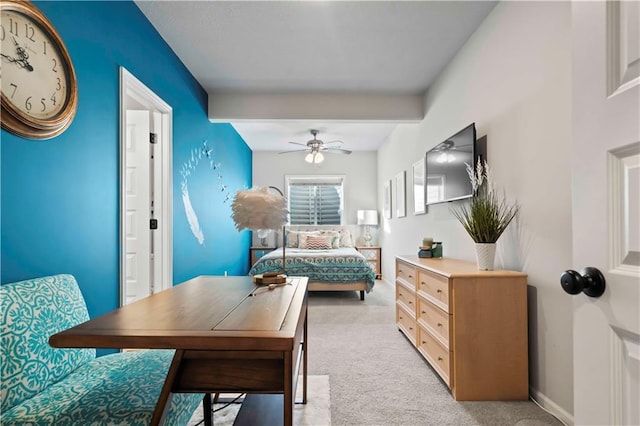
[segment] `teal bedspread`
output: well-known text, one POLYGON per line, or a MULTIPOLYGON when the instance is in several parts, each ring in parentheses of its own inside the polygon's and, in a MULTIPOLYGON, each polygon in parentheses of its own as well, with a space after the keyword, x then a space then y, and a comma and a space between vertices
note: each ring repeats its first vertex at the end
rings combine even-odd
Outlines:
MULTIPOLYGON (((353 248, 344 247, 330 250, 309 250, 294 248, 286 248, 285 255, 286 274, 290 276, 303 276, 308 277, 310 282, 338 283, 365 282, 367 286, 367 292, 371 291, 375 282, 375 272, 363 255, 353 248)), ((248 273, 252 275, 275 271, 282 271, 283 253, 281 247, 261 257, 254 265, 248 273)))

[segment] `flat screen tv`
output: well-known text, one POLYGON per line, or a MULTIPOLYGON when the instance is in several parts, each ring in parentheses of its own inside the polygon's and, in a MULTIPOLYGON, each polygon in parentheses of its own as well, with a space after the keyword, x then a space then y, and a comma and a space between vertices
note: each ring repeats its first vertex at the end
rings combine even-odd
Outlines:
POLYGON ((467 171, 467 164, 474 165, 476 152, 476 134, 474 122, 437 145, 426 153, 426 178, 425 197, 427 205, 440 203, 472 197, 472 188, 467 171))

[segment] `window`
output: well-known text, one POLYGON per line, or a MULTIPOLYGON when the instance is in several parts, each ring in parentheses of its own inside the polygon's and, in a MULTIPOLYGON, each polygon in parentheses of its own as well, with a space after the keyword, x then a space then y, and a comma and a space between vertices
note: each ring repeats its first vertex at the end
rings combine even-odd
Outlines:
POLYGON ((339 225, 343 223, 344 202, 343 198, 344 190, 344 176, 286 176, 287 195, 290 220, 290 225, 339 225))

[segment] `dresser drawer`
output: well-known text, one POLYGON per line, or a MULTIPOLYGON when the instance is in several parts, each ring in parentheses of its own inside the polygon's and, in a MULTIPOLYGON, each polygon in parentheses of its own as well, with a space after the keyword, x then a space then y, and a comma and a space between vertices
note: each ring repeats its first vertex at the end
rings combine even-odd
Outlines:
POLYGON ((427 271, 419 270, 418 290, 425 293, 431 297, 437 305, 445 311, 449 312, 448 306, 449 304, 449 284, 447 278, 427 271))
POLYGON ((450 352, 438 343, 436 339, 427 331, 421 327, 418 327, 418 348, 432 366, 440 375, 444 381, 449 386, 451 386, 450 379, 450 352))
POLYGON ((417 274, 416 268, 413 266, 403 262, 396 262, 396 279, 402 280, 410 284, 415 288, 415 282, 417 274))
POLYGON ((398 282, 396 285, 396 302, 403 304, 406 309, 415 314, 416 310, 415 306, 416 302, 415 291, 411 290, 404 286, 402 282, 398 282))
POLYGON ((414 345, 416 344, 417 330, 416 322, 413 316, 407 312, 398 304, 396 304, 396 320, 397 324, 400 328, 414 345))
POLYGON ((418 303, 417 318, 421 325, 428 329, 439 341, 442 345, 449 349, 449 325, 450 323, 448 314, 430 302, 418 296, 418 303))

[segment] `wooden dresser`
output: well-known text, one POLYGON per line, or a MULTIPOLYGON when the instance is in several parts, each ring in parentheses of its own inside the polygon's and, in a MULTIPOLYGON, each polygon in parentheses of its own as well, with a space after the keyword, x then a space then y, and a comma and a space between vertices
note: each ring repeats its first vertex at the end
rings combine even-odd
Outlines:
POLYGON ((449 387, 456 400, 527 400, 529 395, 528 372, 527 283, 527 274, 511 271, 479 271, 475 263, 448 258, 432 259, 423 259, 416 256, 396 256, 396 321, 399 328, 449 387))

